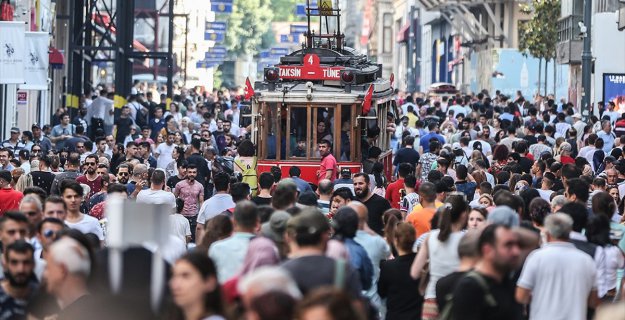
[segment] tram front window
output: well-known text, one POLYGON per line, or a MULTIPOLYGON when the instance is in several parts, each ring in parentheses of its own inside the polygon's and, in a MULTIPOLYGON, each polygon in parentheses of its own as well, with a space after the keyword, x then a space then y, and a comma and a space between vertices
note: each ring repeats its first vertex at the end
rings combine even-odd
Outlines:
POLYGON ((306 150, 308 130, 309 128, 307 118, 307 107, 290 107, 290 126, 289 130, 290 134, 290 157, 305 158, 307 157, 307 150, 306 150))

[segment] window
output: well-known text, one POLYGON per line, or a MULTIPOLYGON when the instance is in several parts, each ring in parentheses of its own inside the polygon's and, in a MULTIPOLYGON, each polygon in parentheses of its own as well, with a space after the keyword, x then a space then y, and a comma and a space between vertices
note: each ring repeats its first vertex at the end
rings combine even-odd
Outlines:
POLYGON ((382 34, 383 40, 382 53, 391 53, 392 51, 392 30, 393 18, 392 14, 386 12, 383 16, 383 36, 382 34))

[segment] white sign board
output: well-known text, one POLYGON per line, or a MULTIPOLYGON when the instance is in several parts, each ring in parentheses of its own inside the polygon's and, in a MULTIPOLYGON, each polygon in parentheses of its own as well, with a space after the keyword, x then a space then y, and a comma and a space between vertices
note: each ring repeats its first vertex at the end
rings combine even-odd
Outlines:
POLYGON ((49 56, 48 50, 49 46, 49 34, 46 32, 25 32, 25 40, 26 38, 24 54, 24 77, 25 83, 19 86, 20 89, 29 90, 48 90, 48 78, 49 56))
POLYGON ((0 21, 0 84, 24 84, 25 31, 25 22, 14 22, 0 21))

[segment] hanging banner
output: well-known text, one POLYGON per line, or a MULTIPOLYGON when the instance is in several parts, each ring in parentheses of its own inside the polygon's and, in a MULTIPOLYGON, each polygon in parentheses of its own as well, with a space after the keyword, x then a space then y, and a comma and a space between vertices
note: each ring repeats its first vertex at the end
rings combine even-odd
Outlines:
POLYGON ((25 51, 25 22, 12 22, 0 21, 0 84, 24 84, 24 57, 26 56, 25 51))
POLYGON ((26 39, 25 46, 24 73, 25 83, 19 86, 20 89, 29 90, 48 90, 48 78, 49 56, 48 50, 49 44, 49 33, 45 32, 25 32, 26 39))

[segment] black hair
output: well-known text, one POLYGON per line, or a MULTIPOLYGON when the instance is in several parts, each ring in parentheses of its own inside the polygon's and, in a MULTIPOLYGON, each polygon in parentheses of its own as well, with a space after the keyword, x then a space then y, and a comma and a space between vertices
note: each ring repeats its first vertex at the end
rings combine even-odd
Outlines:
POLYGON ((218 172, 220 173, 216 173, 213 177, 213 181, 214 185, 216 191, 220 192, 224 192, 228 190, 230 179, 229 175, 224 172, 218 172))
POLYGON ((589 184, 579 178, 574 178, 567 181, 567 192, 571 195, 575 195, 577 200, 585 203, 589 197, 589 184))
POLYGON ((586 206, 578 202, 568 202, 560 208, 559 212, 567 214, 573 219, 573 223, 572 230, 576 232, 581 232, 586 226, 588 219, 588 211, 586 208, 586 206))
POLYGON ((259 175, 258 183, 261 189, 270 189, 271 187, 274 183, 274 179, 272 174, 268 172, 264 172, 259 175))
POLYGON ((277 166, 274 166, 270 168, 270 171, 274 178, 274 182, 277 183, 281 180, 282 172, 281 168, 277 166))
POLYGON ((237 203, 238 202, 246 199, 250 193, 250 186, 246 183, 240 182, 239 182, 231 184, 230 193, 232 197, 233 202, 237 203))
POLYGON ((184 207, 184 200, 181 198, 176 198, 176 213, 181 213, 184 207))
POLYGON ((238 226, 245 228, 253 228, 257 224, 259 220, 257 208, 256 204, 250 201, 241 201, 236 204, 233 215, 234 219, 238 226))
POLYGON ((299 177, 301 174, 301 169, 297 166, 292 166, 289 170, 289 175, 292 177, 299 177))
POLYGON ((65 191, 65 190, 70 189, 74 191, 80 196, 82 197, 84 195, 84 191, 82 187, 79 183, 74 180, 69 179, 65 179, 61 181, 60 186, 60 194, 63 195, 65 191))
POLYGON ((407 187, 412 188, 414 189, 416 186, 416 181, 417 181, 415 176, 411 174, 408 174, 404 179, 404 183, 407 187))
POLYGON ((469 207, 465 198, 463 195, 455 194, 450 194, 447 198, 443 207, 440 208, 439 230, 438 239, 439 241, 444 242, 448 240, 451 233, 452 224, 458 222, 463 215, 469 208, 469 207))
POLYGON ((414 169, 412 165, 408 163, 400 163, 398 167, 398 171, 399 177, 403 177, 404 178, 408 175, 413 172, 413 168, 414 169))
POLYGON ((9 220, 14 221, 21 223, 29 223, 29 221, 27 217, 23 213, 16 211, 8 211, 1 217, 0 218, 0 230, 2 230, 4 223, 9 220))
MULTIPOLYGON (((201 275, 204 281, 211 277, 217 278, 217 269, 215 265, 205 252, 201 252, 198 250, 197 250, 184 254, 178 261, 185 261, 192 265, 201 275)), ((215 314, 224 314, 224 306, 220 287, 218 284, 212 292, 206 293, 204 295, 204 307, 205 311, 215 314)), ((183 319, 182 310, 178 310, 181 319, 182 317, 183 319)))
POLYGON ((8 264, 8 259, 10 252, 14 252, 23 254, 25 253, 29 253, 32 259, 33 258, 34 260, 33 253, 34 253, 34 249, 32 245, 26 241, 24 240, 18 240, 14 242, 6 246, 5 245, 4 254, 8 264))
POLYGON ((510 230, 510 227, 500 224, 494 223, 496 224, 491 224, 485 227, 481 233, 478 242, 478 246, 481 257, 483 254, 483 245, 489 245, 495 248, 497 239, 496 236, 496 231, 500 228, 507 229, 505 230, 510 230))

